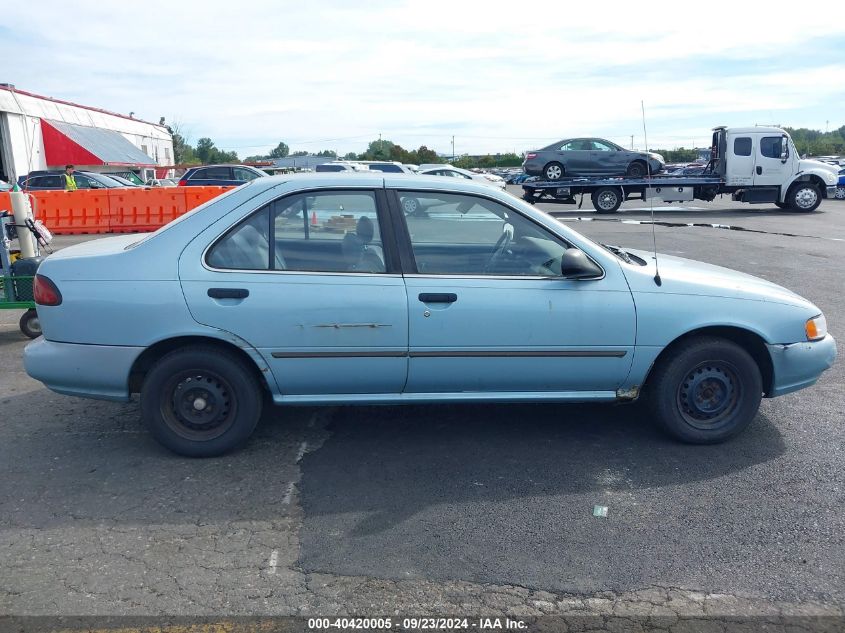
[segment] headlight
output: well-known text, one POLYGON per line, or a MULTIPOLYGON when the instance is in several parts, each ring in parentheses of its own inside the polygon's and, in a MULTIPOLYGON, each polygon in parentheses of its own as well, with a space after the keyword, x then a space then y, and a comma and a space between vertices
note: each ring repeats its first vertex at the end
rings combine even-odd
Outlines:
POLYGON ((829 183, 832 184, 836 184, 837 179, 837 175, 831 172, 832 173, 828 173, 827 178, 829 183))
POLYGON ((822 314, 807 320, 805 324, 805 331, 808 341, 814 341, 822 339, 827 335, 827 325, 826 320, 823 314, 822 314))

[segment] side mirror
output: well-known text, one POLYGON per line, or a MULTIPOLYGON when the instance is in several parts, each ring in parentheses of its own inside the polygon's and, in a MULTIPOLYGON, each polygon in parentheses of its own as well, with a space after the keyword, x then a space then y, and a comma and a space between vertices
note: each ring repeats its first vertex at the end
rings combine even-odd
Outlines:
POLYGON ((601 277, 603 273, 602 269, 585 255, 580 249, 574 248, 568 248, 563 253, 561 257, 561 275, 567 279, 588 279, 601 277))
POLYGON ((789 154, 788 147, 788 137, 783 136, 782 139, 782 150, 780 158, 782 162, 786 162, 788 158, 789 154))
POLYGON ((103 185, 97 181, 91 180, 89 186, 93 189, 98 189, 103 188, 103 185))

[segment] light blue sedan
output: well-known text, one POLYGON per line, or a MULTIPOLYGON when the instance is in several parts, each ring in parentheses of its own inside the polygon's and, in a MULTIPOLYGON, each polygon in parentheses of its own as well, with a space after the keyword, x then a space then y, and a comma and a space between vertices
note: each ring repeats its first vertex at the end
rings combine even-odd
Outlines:
POLYGON ((100 239, 61 250, 42 263, 34 288, 44 337, 26 346, 26 372, 58 393, 120 401, 140 392, 142 416, 154 436, 171 451, 190 456, 216 456, 244 443, 256 427, 267 394, 278 405, 503 401, 514 402, 631 401, 645 395, 657 420, 679 440, 697 443, 719 442, 743 430, 755 416, 762 396, 774 397, 812 385, 834 361, 837 348, 818 307, 776 284, 716 266, 660 255, 658 281, 652 253, 600 246, 509 194, 482 185, 420 176, 316 174, 262 178, 230 191, 150 235, 100 239))

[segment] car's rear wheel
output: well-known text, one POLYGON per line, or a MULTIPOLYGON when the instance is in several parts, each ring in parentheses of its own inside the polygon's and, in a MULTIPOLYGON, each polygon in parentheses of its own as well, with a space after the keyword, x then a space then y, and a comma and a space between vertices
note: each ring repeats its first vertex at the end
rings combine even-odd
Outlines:
POLYGON ((565 170, 562 164, 558 162, 553 162, 546 165, 543 170, 543 173, 546 180, 552 180, 552 181, 561 179, 565 173, 565 170))
POLYGON ((419 213, 421 208, 419 202, 416 198, 406 196, 401 199, 401 204, 403 212, 407 215, 415 215, 419 213))
POLYGON ((591 199, 595 210, 599 213, 613 213, 617 211, 621 205, 623 200, 623 195, 621 190, 616 187, 603 187, 592 193, 591 199))
POLYGON ((262 392, 254 373, 244 361, 230 353, 212 347, 196 346, 177 350, 168 354, 155 363, 146 376, 141 391, 141 413, 144 421, 157 441, 172 451, 189 457, 209 457, 223 454, 239 446, 247 440, 257 425, 262 409, 262 392))
POLYGON ((646 164, 640 161, 634 161, 627 167, 626 175, 631 178, 642 178, 646 176, 648 172, 648 169, 646 164))
POLYGON ((756 362, 742 347, 728 340, 711 337, 698 337, 683 342, 670 351, 671 355, 659 361, 647 383, 648 399, 656 419, 671 435, 684 442, 702 444, 721 442, 745 429, 756 415, 762 396, 762 377, 756 362))
POLYGON ((795 184, 789 191, 787 195, 786 201, 793 210, 801 212, 811 212, 818 208, 821 203, 821 196, 818 187, 808 182, 795 184))
POLYGON ((19 322, 19 327, 23 334, 32 339, 37 338, 42 335, 42 331, 39 318, 35 309, 28 309, 22 316, 19 322))

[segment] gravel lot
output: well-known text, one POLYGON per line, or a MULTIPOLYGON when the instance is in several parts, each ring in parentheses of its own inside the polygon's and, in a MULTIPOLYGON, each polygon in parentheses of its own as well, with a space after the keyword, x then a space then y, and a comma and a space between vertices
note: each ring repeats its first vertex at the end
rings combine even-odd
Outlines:
MULTIPOLYGON (((666 616, 717 615, 842 614, 845 603, 845 427, 845 372, 841 360, 811 389, 764 402, 756 420, 744 435, 721 446, 693 447, 675 443, 655 430, 641 407, 520 405, 299 408, 269 410, 253 441, 242 451, 220 459, 191 461, 171 455, 156 445, 138 421, 138 403, 114 404, 54 395, 24 374, 20 357, 26 342, 16 326, 20 311, 0 312, 0 615, 382 615, 395 613, 537 615, 547 613, 666 616), (607 519, 591 516, 596 504, 609 507, 607 519)), ((816 213, 805 215, 717 200, 656 208, 660 222, 727 224, 747 231, 685 226, 655 228, 658 250, 742 270, 796 290, 824 309, 833 335, 845 334, 845 201, 825 201, 816 213)), ((598 218, 586 199, 581 210, 569 205, 537 205, 599 241, 640 248, 651 246, 651 226, 620 221, 649 219, 641 201, 627 202, 617 216, 598 218)), ((90 237, 57 237, 59 247, 90 237)))

